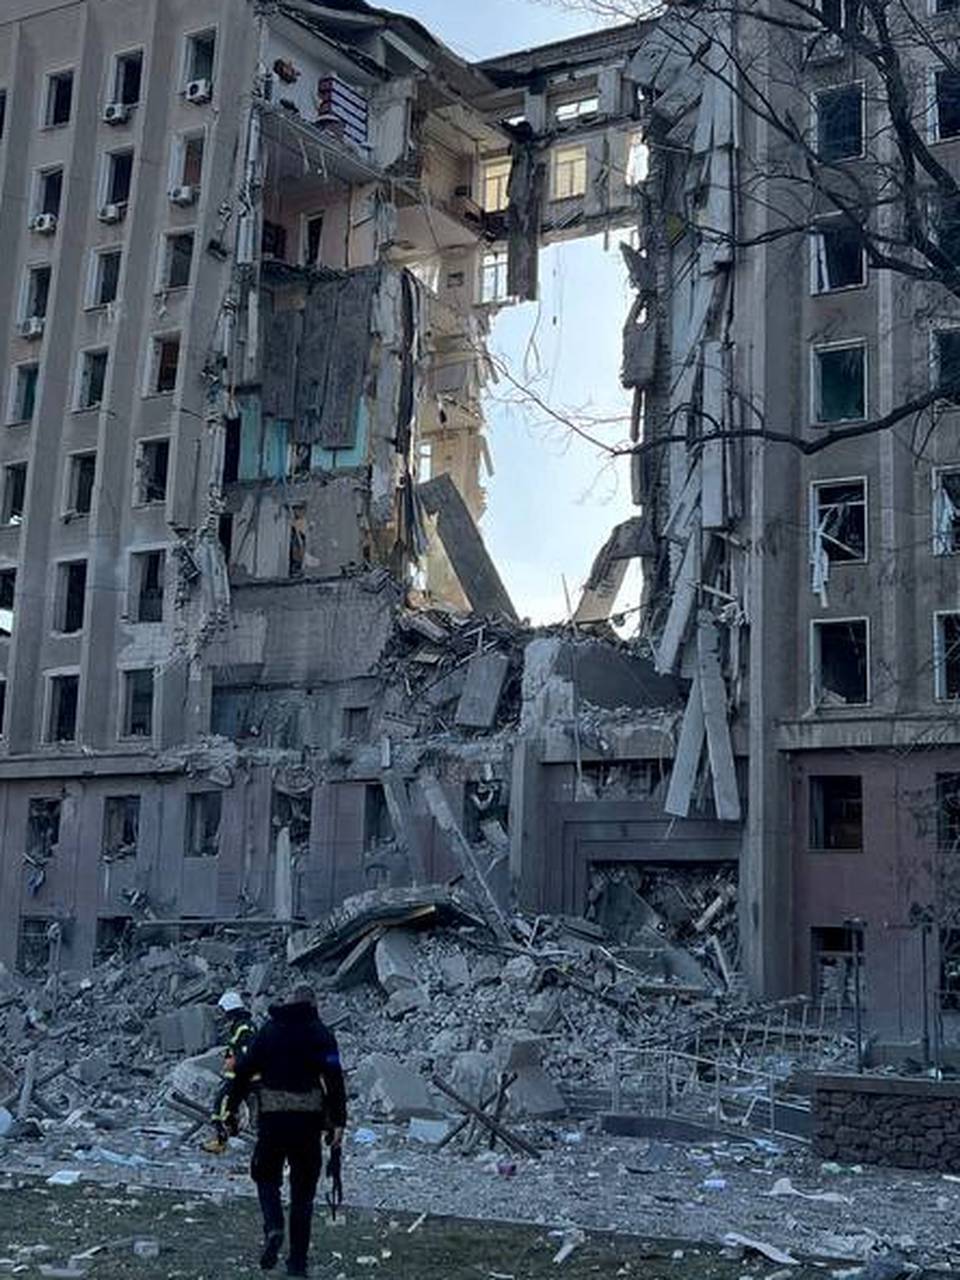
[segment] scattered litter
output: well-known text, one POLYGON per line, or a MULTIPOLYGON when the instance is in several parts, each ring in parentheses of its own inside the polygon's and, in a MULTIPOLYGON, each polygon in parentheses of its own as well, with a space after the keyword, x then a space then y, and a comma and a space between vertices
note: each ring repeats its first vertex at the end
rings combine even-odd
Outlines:
POLYGON ((780 1177, 774 1184, 770 1191, 765 1194, 773 1197, 790 1196, 798 1197, 806 1200, 827 1203, 847 1205, 853 1204, 853 1198, 841 1194, 837 1192, 805 1192, 795 1187, 789 1177, 780 1177))
POLYGON ((407 1234, 414 1234, 426 1220, 428 1215, 424 1211, 406 1228, 407 1234))
POLYGON ((49 1176, 46 1180, 47 1185, 68 1187, 73 1186, 80 1182, 82 1175, 81 1171, 63 1169, 65 1170, 60 1170, 49 1176))
POLYGON ((730 1246, 739 1246, 749 1252, 757 1253, 775 1263, 782 1265, 799 1265, 799 1260, 788 1253, 768 1243, 737 1233, 728 1233, 723 1236, 723 1242, 730 1246))
POLYGON ((574 1228, 563 1233, 563 1241, 560 1248, 553 1258, 553 1264, 561 1264, 566 1261, 575 1250, 586 1241, 586 1232, 579 1228, 574 1228))

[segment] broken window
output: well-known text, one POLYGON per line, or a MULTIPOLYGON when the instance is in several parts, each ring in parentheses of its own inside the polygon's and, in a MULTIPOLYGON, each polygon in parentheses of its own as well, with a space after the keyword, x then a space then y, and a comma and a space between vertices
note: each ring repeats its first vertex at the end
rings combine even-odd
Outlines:
POLYGON ((62 192, 63 176, 63 169, 58 167, 42 171, 39 177, 37 195, 37 206, 35 213, 59 216, 62 192))
POLYGON ((342 732, 344 738, 359 741, 366 741, 369 735, 370 717, 370 708, 365 706, 359 707, 347 707, 343 709, 342 722, 342 732))
POLYGON ((139 103, 140 98, 143 58, 143 52, 139 50, 119 55, 115 58, 112 102, 133 107, 139 103))
POLYGON ((934 346, 934 373, 937 388, 942 392, 943 399, 954 405, 960 404, 960 327, 955 326, 936 330, 933 334, 934 346))
POLYGON ((283 225, 264 219, 262 228, 261 243, 261 252, 264 257, 280 261, 286 261, 287 232, 283 225))
POLYGON ((216 33, 213 29, 188 36, 185 78, 187 83, 203 80, 212 81, 213 76, 216 46, 216 33))
POLYGON ((85 560, 60 563, 57 568, 58 577, 55 600, 55 630, 60 633, 71 634, 82 630, 84 624, 87 565, 85 560))
POLYGON ((69 124, 71 114, 73 83, 73 72, 69 70, 49 76, 47 82, 47 93, 45 113, 45 123, 49 128, 69 124))
POLYGON ((825 775, 809 777, 809 848, 813 850, 861 850, 863 846, 862 778, 858 775, 825 775))
POLYGON ((81 410, 99 407, 102 403, 106 377, 108 354, 106 350, 82 353, 81 362, 77 406, 81 410))
POLYGON ((76 736, 79 684, 79 677, 76 673, 49 677, 49 701, 46 731, 46 741, 57 742, 73 741, 76 736))
POLYGON ((304 266, 317 266, 321 260, 321 250, 324 221, 324 215, 320 213, 306 218, 304 230, 304 266))
POLYGON ((934 72, 933 81, 934 102, 933 107, 933 135, 935 140, 943 140, 960 136, 960 72, 951 67, 934 72))
POLYGON ((483 253, 481 261, 481 303, 488 304, 502 302, 508 300, 508 253, 506 249, 492 249, 483 253))
POLYGON ((960 198, 943 196, 934 201, 932 230, 938 246, 953 264, 960 264, 960 198))
POLYGON ((289 508, 290 519, 289 530, 288 561, 288 577, 295 578, 302 576, 304 568, 307 529, 306 510, 305 505, 294 505, 289 508))
POLYGON ((107 861, 136 856, 139 831, 140 797, 136 795, 105 796, 104 804, 101 855, 103 860, 107 861))
POLYGON ((308 791, 297 794, 290 794, 275 789, 272 795, 271 818, 272 845, 275 852, 277 835, 284 829, 288 829, 291 848, 294 853, 305 853, 309 851, 311 831, 312 792, 308 791))
POLYGON ((817 144, 818 157, 821 161, 830 162, 859 157, 862 153, 863 143, 863 93, 861 84, 852 84, 822 91, 816 94, 817 144))
POLYGON ((6 90, 0 90, 0 141, 2 141, 5 131, 6 118, 7 96, 6 90))
POLYGON ((118 953, 126 954, 125 949, 131 930, 131 921, 130 916, 98 917, 96 929, 94 965, 101 965, 118 953))
POLYGON ((17 571, 14 567, 0 570, 0 636, 8 636, 12 634, 15 614, 16 580, 17 571))
POLYGON ((124 206, 129 200, 132 182, 134 152, 130 149, 108 154, 103 204, 124 206))
POLYGON ((942 928, 938 929, 939 937, 939 1008, 944 1011, 953 1011, 960 1010, 960 929, 942 928))
POLYGON ((937 813, 937 845, 939 853, 954 854, 960 853, 960 773, 938 773, 935 778, 937 813))
POLYGON ((8 464, 4 469, 3 514, 3 524, 21 524, 23 518, 26 494, 27 463, 8 464))
POLYGON ((122 253, 118 248, 95 253, 91 298, 91 305, 95 307, 105 306, 115 301, 117 297, 122 253))
POLYGON ((861 1004, 864 1004, 863 929, 829 926, 811 929, 812 991, 814 999, 835 1008, 853 1007, 856 999, 856 987, 859 979, 861 1004))
POLYGON ((224 444, 222 478, 222 484, 228 484, 238 481, 241 446, 241 424, 239 418, 226 418, 224 429, 224 444))
POLYGON ((0 676, 0 736, 5 735, 6 731, 5 709, 6 707, 7 681, 6 676, 0 676))
POLYGON ((633 187, 641 185, 647 179, 649 171, 649 150, 643 130, 636 130, 629 137, 626 169, 624 179, 626 187, 633 187))
POLYGON ((814 349, 814 421, 823 424, 861 419, 865 416, 866 400, 866 348, 861 342, 814 349))
POLYGON ((222 548, 225 560, 229 563, 232 555, 234 516, 230 513, 220 514, 218 522, 218 540, 222 548))
POLYGON ((952 700, 960 697, 960 613, 952 612, 937 612, 934 617, 935 628, 934 635, 934 671, 935 697, 939 700, 952 700))
POLYGON ((26 850, 28 857, 44 862, 56 853, 60 832, 61 800, 42 797, 30 799, 28 803, 26 850))
POLYGON ((48 932, 51 922, 48 918, 23 915, 20 920, 17 949, 16 968, 22 975, 29 977, 39 977, 47 973, 50 951, 50 937, 48 932))
POLYGON ((481 206, 485 212, 500 212, 508 207, 508 189, 512 163, 510 156, 503 156, 483 161, 481 167, 481 206))
POLYGON ((67 491, 67 503, 65 515, 88 515, 92 505, 92 498, 96 469, 96 454, 91 452, 71 455, 68 462, 67 491))
POLYGON ((154 675, 153 667, 124 671, 122 677, 123 688, 122 727, 122 737, 151 737, 153 730, 154 675))
POLYGON ((181 187, 192 188, 194 192, 198 191, 202 183, 205 139, 204 132, 200 131, 182 135, 178 144, 172 184, 174 188, 181 187))
POLYGON ((586 190, 587 168, 587 151, 585 145, 558 146, 553 152, 552 161, 552 199, 559 200, 583 196, 586 190))
POLYGON ((392 839, 394 834, 383 786, 378 783, 370 783, 365 786, 364 809, 364 849, 369 850, 378 844, 392 839))
POLYGON ((33 318, 44 319, 47 314, 52 271, 48 265, 30 268, 28 275, 25 303, 23 311, 23 319, 28 320, 33 318))
POLYGON ((186 857, 216 857, 219 853, 222 795, 219 791, 190 793, 187 798, 187 824, 186 857))
POLYGON ((131 558, 131 576, 134 595, 133 608, 133 620, 138 623, 154 623, 163 621, 164 580, 165 574, 165 550, 154 550, 140 553, 134 553, 131 558))
POLYGON ((288 447, 287 475, 295 478, 309 476, 311 469, 312 449, 310 443, 292 442, 288 447))
POLYGON ((557 105, 554 112, 556 121, 562 124, 590 118, 598 114, 600 107, 599 97, 595 95, 561 103, 557 105))
POLYGON ((960 467, 948 469, 935 469, 932 474, 933 492, 933 554, 938 555, 956 554, 960 549, 960 467))
POLYGON ((163 287, 168 289, 181 288, 189 286, 194 246, 194 233, 176 233, 166 237, 163 279, 163 287))
POLYGON ((153 344, 153 367, 150 385, 150 391, 157 394, 172 393, 176 387, 180 353, 180 338, 178 334, 155 338, 153 344))
POLYGON ((141 441, 138 449, 136 500, 139 504, 151 504, 165 501, 166 496, 169 458, 169 439, 141 441))
POLYGON ((813 626, 813 676, 812 705, 816 707, 864 704, 868 701, 868 626, 866 618, 837 621, 814 621, 813 626))
POLYGON ((818 482, 811 485, 811 541, 812 589, 823 596, 831 564, 862 562, 866 560, 866 481, 861 479, 854 480, 818 482))
POLYGON ((813 234, 813 292, 821 293, 860 286, 866 281, 866 268, 861 231, 841 217, 819 222, 813 234))
POLYGON ((33 362, 17 366, 15 376, 10 414, 10 422, 27 422, 32 419, 35 411, 39 372, 39 363, 33 362))

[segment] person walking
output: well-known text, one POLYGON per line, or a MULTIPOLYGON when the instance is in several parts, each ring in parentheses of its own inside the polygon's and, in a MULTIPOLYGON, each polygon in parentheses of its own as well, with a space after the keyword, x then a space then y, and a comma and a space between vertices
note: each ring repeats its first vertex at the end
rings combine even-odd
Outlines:
POLYGON ((264 1244, 259 1266, 268 1271, 276 1265, 284 1240, 284 1218, 281 1193, 284 1166, 289 1166, 290 1200, 287 1275, 306 1277, 315 1192, 322 1169, 324 1139, 338 1157, 346 1121, 346 1094, 338 1046, 333 1033, 320 1019, 312 987, 300 984, 287 1003, 270 1007, 269 1017, 238 1064, 227 1095, 226 1110, 228 1129, 235 1129, 238 1109, 258 1076, 259 1098, 258 1136, 251 1164, 251 1175, 256 1184, 263 1220, 264 1244))
POLYGON ((245 1057, 252 1043, 255 1033, 252 1017, 238 991, 228 990, 219 999, 217 1007, 226 1018, 229 1028, 221 1071, 222 1082, 215 1097, 211 1119, 215 1134, 200 1145, 205 1152, 220 1155, 226 1150, 228 1141, 226 1122, 226 1100, 238 1065, 245 1057))

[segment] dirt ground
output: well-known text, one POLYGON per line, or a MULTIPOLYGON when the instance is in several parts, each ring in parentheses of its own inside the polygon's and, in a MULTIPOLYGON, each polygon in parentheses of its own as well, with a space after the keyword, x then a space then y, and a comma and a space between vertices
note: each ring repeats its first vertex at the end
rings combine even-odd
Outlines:
MULTIPOLYGON (((256 1204, 251 1200, 88 1184, 54 1188, 34 1180, 10 1179, 0 1185, 0 1272, 30 1277, 85 1274, 93 1280, 242 1280, 263 1275, 256 1262, 259 1238, 256 1204), (136 1241, 149 1254, 152 1242, 159 1244, 159 1257, 136 1253, 136 1241)), ((546 1228, 427 1217, 411 1232, 415 1216, 350 1210, 336 1226, 318 1206, 311 1273, 315 1280, 354 1280, 361 1277, 391 1280, 534 1280, 547 1276, 569 1280, 621 1276, 655 1280, 766 1280, 779 1268, 756 1255, 726 1256, 716 1249, 593 1232, 559 1265, 553 1260, 564 1241, 546 1228)), ((830 1274, 819 1267, 790 1268, 791 1280, 808 1280, 830 1274)))

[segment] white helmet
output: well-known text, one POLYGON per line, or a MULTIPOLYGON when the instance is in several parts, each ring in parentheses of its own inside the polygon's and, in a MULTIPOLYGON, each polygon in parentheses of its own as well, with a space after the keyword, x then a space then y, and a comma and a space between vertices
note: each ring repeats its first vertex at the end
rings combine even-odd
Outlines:
POLYGON ((239 993, 233 990, 228 990, 220 997, 217 1007, 225 1013, 229 1013, 245 1008, 244 1002, 239 993))

